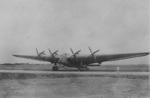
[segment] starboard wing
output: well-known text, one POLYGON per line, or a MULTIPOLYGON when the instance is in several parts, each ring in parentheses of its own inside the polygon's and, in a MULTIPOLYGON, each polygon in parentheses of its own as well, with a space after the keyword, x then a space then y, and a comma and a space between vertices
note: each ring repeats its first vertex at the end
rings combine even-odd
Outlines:
POLYGON ((13 55, 13 56, 21 58, 29 59, 41 61, 49 61, 49 58, 48 57, 40 56, 36 56, 24 55, 13 55))

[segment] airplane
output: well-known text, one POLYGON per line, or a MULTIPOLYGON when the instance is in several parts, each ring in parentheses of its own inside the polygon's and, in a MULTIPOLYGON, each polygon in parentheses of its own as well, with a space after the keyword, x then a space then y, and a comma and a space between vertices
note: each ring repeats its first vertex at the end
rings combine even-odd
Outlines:
POLYGON ((57 71, 59 70, 59 66, 62 65, 68 67, 72 67, 76 68, 81 71, 84 71, 89 70, 89 67, 87 66, 95 66, 93 65, 90 64, 97 63, 99 64, 94 65, 96 66, 100 66, 102 62, 111 61, 127 59, 132 58, 146 56, 150 54, 150 52, 131 53, 127 53, 109 54, 100 55, 96 54, 98 55, 95 54, 101 50, 97 50, 93 51, 92 50, 89 46, 88 48, 90 52, 90 54, 88 55, 80 55, 78 54, 82 51, 80 50, 79 50, 75 52, 70 47, 70 50, 72 54, 73 55, 69 55, 65 53, 66 54, 58 55, 58 50, 57 50, 53 52, 49 49, 50 56, 46 56, 45 53, 45 51, 40 52, 39 53, 37 48, 36 47, 37 56, 27 55, 18 55, 14 54, 13 56, 21 58, 30 59, 41 61, 44 61, 49 62, 53 64, 52 69, 53 71, 57 71))

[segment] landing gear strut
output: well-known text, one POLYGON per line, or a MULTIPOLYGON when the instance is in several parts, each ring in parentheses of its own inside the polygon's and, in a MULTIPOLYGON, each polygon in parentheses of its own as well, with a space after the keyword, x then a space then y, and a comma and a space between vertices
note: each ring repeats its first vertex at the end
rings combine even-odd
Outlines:
POLYGON ((57 67, 56 65, 52 67, 53 72, 54 71, 58 71, 58 65, 57 67))

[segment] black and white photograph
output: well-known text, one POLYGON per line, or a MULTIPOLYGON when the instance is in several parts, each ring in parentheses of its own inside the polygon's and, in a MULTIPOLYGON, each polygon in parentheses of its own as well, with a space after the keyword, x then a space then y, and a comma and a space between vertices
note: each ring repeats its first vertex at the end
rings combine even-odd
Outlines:
POLYGON ((149 81, 150 69, 150 44, 149 21, 149 0, 0 0, 0 98, 150 98, 150 85, 149 81))

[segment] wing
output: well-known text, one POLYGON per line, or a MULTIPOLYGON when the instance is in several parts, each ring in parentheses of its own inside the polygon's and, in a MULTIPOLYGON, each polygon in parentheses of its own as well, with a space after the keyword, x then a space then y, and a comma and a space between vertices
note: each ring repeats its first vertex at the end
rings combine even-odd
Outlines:
POLYGON ((13 56, 21 58, 30 59, 41 61, 49 61, 50 58, 48 57, 40 56, 36 56, 24 55, 13 55, 13 56))
POLYGON ((76 58, 72 57, 70 57, 67 59, 71 64, 75 64, 73 63, 78 64, 82 64, 85 65, 83 64, 88 65, 94 63, 99 63, 99 64, 105 61, 111 61, 120 60, 132 58, 136 57, 140 57, 145 56, 149 54, 150 54, 149 52, 145 52, 141 53, 132 53, 118 54, 103 55, 86 56, 84 55, 77 56, 76 58))
POLYGON ((144 52, 142 53, 130 53, 122 54, 118 54, 104 55, 97 55, 96 58, 98 62, 108 61, 112 61, 119 60, 132 58, 145 56, 150 54, 149 52, 144 52))

